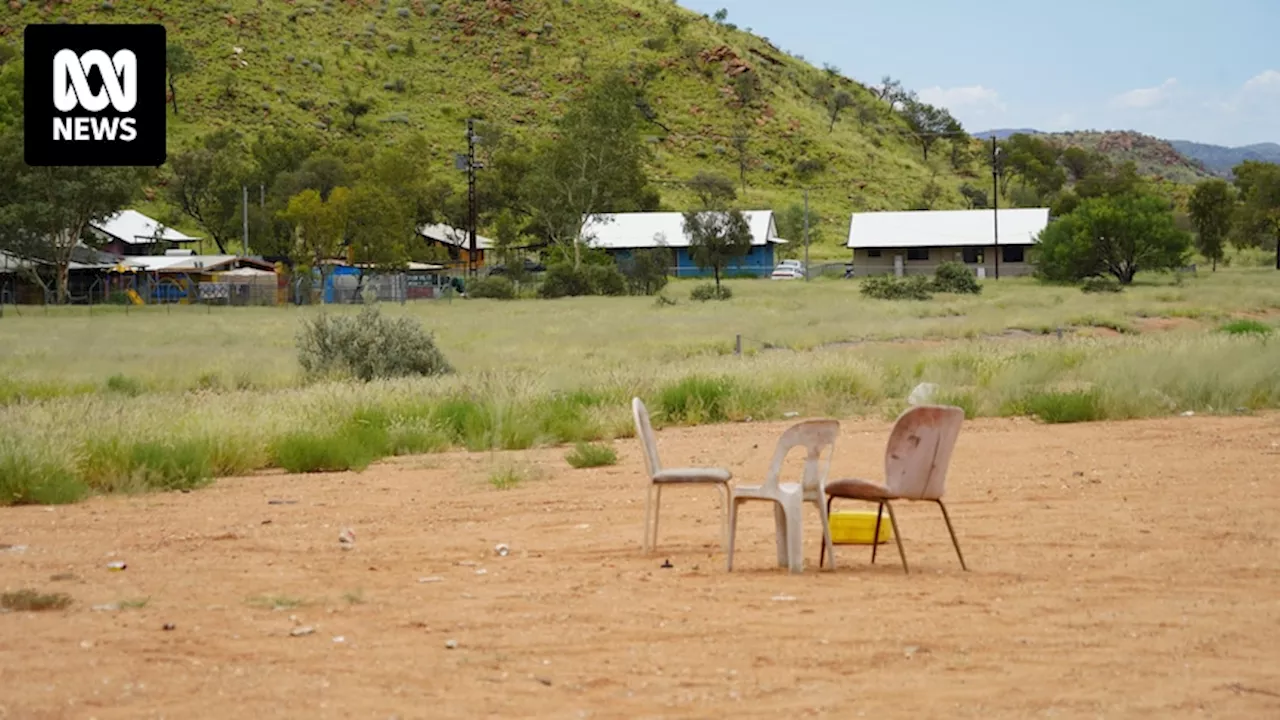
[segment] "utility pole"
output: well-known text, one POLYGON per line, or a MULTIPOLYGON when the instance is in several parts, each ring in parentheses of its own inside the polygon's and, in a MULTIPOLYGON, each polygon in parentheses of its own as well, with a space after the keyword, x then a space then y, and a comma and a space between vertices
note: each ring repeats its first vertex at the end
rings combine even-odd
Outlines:
POLYGON ((242 185, 242 212, 243 234, 243 241, 242 252, 246 258, 249 254, 249 234, 248 211, 248 202, 247 185, 242 185))
POLYGON ((992 141, 993 209, 994 249, 994 279, 999 280, 999 264, 1000 260, 998 212, 999 178, 999 150, 997 138, 993 134, 992 141))
POLYGON ((477 218, 476 190, 475 139, 473 118, 468 118, 467 125, 468 157, 467 161, 468 179, 468 194, 469 210, 468 225, 469 247, 468 267, 469 275, 474 276, 477 270, 476 264, 477 242, 476 226, 477 218))
POLYGON ((804 187, 804 232, 805 254, 805 280, 807 283, 810 279, 809 244, 810 239, 809 230, 809 187, 804 187))

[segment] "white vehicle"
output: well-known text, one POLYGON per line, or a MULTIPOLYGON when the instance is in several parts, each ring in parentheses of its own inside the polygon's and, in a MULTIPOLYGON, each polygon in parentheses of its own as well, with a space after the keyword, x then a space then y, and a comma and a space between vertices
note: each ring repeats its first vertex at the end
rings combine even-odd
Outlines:
POLYGON ((799 279, 805 276, 803 264, 798 260, 782 260, 775 268, 771 275, 771 279, 799 279))

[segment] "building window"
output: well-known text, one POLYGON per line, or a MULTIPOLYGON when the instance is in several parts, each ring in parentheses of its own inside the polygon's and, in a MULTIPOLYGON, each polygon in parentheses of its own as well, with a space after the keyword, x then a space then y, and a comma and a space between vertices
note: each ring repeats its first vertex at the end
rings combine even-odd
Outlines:
POLYGON ((907 259, 911 261, 927 261, 929 258, 929 252, 928 248, 907 248, 907 259))
POLYGON ((1008 263, 1019 263, 1024 262, 1025 254, 1025 246, 1002 246, 1002 261, 1008 263))
POLYGON ((971 247, 963 248, 963 262, 970 264, 982 264, 984 261, 984 254, 982 248, 971 247))
POLYGON ((881 249, 869 249, 865 252, 867 252, 867 257, 872 258, 877 258, 881 257, 881 249))

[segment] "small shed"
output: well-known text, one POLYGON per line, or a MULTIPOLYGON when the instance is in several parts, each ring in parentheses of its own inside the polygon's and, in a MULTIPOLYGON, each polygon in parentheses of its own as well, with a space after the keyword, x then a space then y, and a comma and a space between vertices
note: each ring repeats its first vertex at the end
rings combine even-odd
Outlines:
POLYGON ((199 238, 186 235, 172 228, 165 227, 158 221, 132 209, 121 211, 102 220, 90 223, 88 235, 100 245, 104 251, 123 256, 153 255, 157 247, 163 250, 179 247, 198 242, 199 238))
MULTIPOLYGON (((472 259, 470 249, 469 231, 444 224, 431 224, 418 227, 418 234, 431 246, 443 247, 449 254, 449 266, 466 268, 472 259)), ((475 260, 477 268, 484 267, 486 252, 494 247, 493 241, 477 234, 475 260)))

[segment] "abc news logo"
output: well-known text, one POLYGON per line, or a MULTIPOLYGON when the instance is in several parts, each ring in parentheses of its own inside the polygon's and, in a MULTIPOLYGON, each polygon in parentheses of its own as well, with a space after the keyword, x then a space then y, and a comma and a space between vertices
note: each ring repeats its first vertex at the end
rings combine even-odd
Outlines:
POLYGON ((31 166, 160 166, 166 157, 166 34, 163 25, 60 25, 29 25, 25 30, 24 47, 25 161, 31 166))

